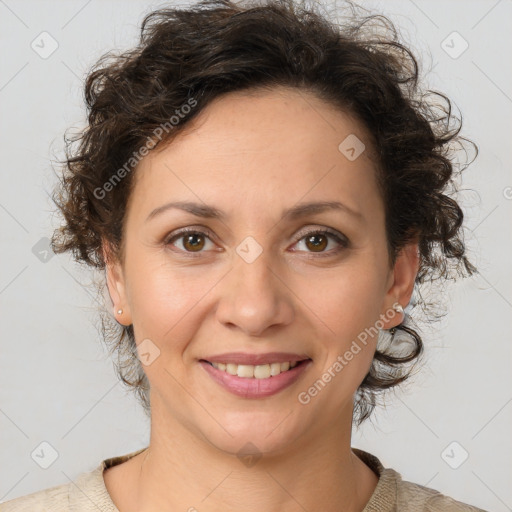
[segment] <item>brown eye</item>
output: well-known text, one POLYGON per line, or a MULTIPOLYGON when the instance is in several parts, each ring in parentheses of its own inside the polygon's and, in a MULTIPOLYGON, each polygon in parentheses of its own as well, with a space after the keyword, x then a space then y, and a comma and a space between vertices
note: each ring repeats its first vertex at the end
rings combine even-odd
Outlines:
POLYGON ((199 251, 205 246, 204 237, 201 233, 195 233, 193 234, 188 234, 183 237, 183 245, 186 250, 190 250, 192 252, 199 251))
POLYGON ((211 245, 210 249, 214 247, 211 237, 213 236, 210 232, 206 232, 196 229, 185 229, 173 234, 165 240, 165 244, 174 246, 180 252, 191 255, 196 252, 199 257, 200 253, 207 252, 209 242, 211 245))
POLYGON ((297 243, 299 247, 300 252, 315 253, 319 256, 332 256, 349 247, 349 242, 347 238, 340 233, 326 229, 322 229, 304 233, 297 243), (300 244, 304 244, 305 248, 300 249, 300 244))
POLYGON ((306 246, 314 252, 321 252, 327 247, 328 241, 326 236, 322 234, 315 234, 306 237, 306 246))

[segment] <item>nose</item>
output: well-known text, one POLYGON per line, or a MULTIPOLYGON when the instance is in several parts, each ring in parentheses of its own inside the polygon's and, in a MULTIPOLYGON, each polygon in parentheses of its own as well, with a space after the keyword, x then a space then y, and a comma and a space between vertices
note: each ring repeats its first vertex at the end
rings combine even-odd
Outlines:
POLYGON ((293 302, 293 293, 286 284, 285 273, 275 269, 267 259, 265 251, 264 251, 256 260, 249 263, 239 256, 235 255, 232 269, 222 281, 219 289, 220 297, 216 312, 217 320, 230 329, 237 329, 248 336, 261 337, 269 328, 289 325, 293 320, 294 313, 293 302))

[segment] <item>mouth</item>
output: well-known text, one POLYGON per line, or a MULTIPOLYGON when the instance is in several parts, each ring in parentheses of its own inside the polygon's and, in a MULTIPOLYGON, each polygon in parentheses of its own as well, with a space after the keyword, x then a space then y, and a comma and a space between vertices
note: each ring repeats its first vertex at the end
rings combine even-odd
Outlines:
POLYGON ((307 370, 313 363, 312 359, 307 358, 293 361, 274 362, 254 365, 242 364, 214 361, 203 359, 199 360, 200 365, 212 379, 222 388, 239 397, 250 399, 265 398, 276 394, 289 387, 308 371, 307 370))
POLYGON ((307 363, 307 362, 312 360, 309 358, 296 361, 274 362, 265 364, 254 365, 219 362, 213 362, 202 359, 200 361, 208 364, 219 371, 224 372, 232 376, 237 376, 241 378, 252 379, 266 379, 277 376, 283 373, 288 372, 294 368, 307 363))

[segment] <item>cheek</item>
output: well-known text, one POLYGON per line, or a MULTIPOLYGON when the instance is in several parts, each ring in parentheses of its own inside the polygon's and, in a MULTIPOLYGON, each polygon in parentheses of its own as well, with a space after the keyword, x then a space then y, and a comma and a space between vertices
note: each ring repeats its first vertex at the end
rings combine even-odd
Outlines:
POLYGON ((315 321, 318 326, 316 345, 317 366, 315 374, 308 383, 309 388, 304 388, 298 398, 303 403, 314 400, 320 406, 336 414, 348 404, 367 373, 373 360, 378 334, 375 324, 379 317, 380 299, 375 281, 369 273, 363 280, 358 273, 357 278, 348 277, 344 279, 331 280, 329 285, 324 287, 323 293, 312 294, 311 289, 308 296, 315 305, 314 309, 321 321, 315 321))
POLYGON ((337 269, 318 277, 313 287, 310 280, 301 284, 301 296, 305 298, 304 302, 309 308, 325 325, 327 333, 339 340, 348 340, 354 338, 363 330, 373 324, 378 320, 383 297, 382 278, 376 265, 362 265, 355 263, 337 269))
POLYGON ((193 328, 198 323, 192 320, 200 311, 201 299, 213 285, 215 280, 207 272, 198 277, 198 269, 172 268, 165 262, 165 258, 161 255, 145 257, 142 265, 142 258, 133 258, 131 263, 127 262, 127 270, 129 274, 129 300, 132 312, 132 319, 137 341, 146 338, 154 339, 159 346, 169 339, 179 340, 184 338, 185 331, 193 328))
MULTIPOLYGON (((301 295, 307 298, 304 303, 309 307, 305 310, 311 321, 317 325, 315 349, 318 362, 316 378, 325 383, 328 389, 321 400, 331 400, 325 406, 338 410, 354 393, 368 371, 374 355, 378 334, 376 323, 379 318, 383 296, 382 271, 371 259, 360 258, 352 263, 339 268, 335 272, 315 280, 315 286, 303 286, 301 295)), ((319 389, 323 388, 320 382, 319 389)))

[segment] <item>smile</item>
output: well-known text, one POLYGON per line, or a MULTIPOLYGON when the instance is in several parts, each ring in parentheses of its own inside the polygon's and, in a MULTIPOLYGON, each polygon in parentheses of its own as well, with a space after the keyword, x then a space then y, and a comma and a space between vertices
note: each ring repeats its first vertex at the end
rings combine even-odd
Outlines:
POLYGON ((205 360, 199 360, 200 364, 214 381, 233 394, 246 398, 264 398, 276 394, 294 383, 307 369, 312 363, 311 358, 299 361, 263 364, 259 365, 248 365, 229 363, 210 362, 205 360))
POLYGON ((229 363, 217 363, 213 362, 211 363, 213 367, 219 370, 224 371, 231 375, 236 375, 243 378, 250 378, 263 379, 279 375, 281 373, 288 371, 298 365, 298 361, 288 362, 278 363, 280 362, 258 365, 246 365, 240 364, 240 365, 229 363))

